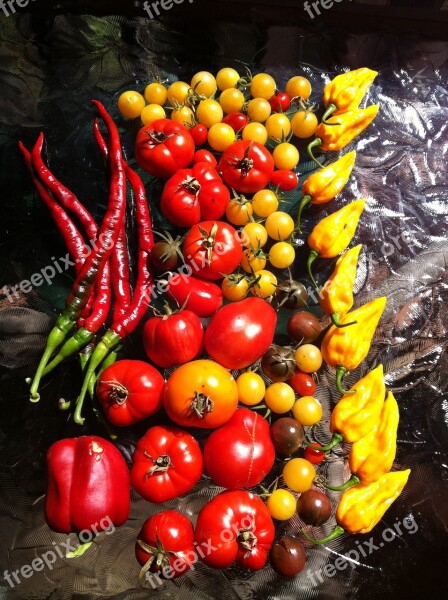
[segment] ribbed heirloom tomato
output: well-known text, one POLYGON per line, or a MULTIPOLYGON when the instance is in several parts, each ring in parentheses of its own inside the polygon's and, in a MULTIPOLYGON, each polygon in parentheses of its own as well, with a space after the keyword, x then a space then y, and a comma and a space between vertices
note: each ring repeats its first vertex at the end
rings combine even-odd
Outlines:
POLYGON ((235 381, 230 372, 222 366, 211 360, 195 360, 179 367, 170 375, 165 386, 164 401, 165 409, 170 419, 179 425, 186 427, 215 428, 227 422, 236 411, 238 402, 238 389, 235 381))
POLYGON ((240 193, 255 193, 266 187, 270 180, 274 169, 274 162, 271 153, 263 146, 259 143, 251 140, 240 140, 230 145, 221 157, 219 164, 219 169, 226 184, 240 193))

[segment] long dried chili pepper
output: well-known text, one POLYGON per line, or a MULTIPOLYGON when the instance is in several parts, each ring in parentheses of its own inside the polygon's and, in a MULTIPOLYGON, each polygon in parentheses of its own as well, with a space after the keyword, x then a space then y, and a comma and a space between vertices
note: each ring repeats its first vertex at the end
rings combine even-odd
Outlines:
POLYGON ((39 401, 38 387, 44 370, 53 352, 64 340, 73 327, 77 318, 87 302, 89 293, 97 278, 100 271, 108 260, 116 243, 124 217, 126 197, 126 182, 119 133, 115 124, 103 105, 95 99, 93 102, 98 109, 108 128, 111 141, 111 181, 108 206, 107 211, 98 234, 99 243, 87 258, 66 301, 66 307, 59 317, 47 340, 47 344, 31 385, 30 396, 32 401, 39 401))

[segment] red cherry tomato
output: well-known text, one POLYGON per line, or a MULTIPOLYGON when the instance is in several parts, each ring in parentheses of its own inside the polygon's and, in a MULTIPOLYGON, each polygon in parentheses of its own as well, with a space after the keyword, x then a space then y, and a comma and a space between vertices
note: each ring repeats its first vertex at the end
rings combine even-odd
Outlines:
POLYGON ((277 187, 282 191, 291 191, 297 188, 298 184, 298 178, 297 174, 293 171, 282 169, 280 170, 274 171, 271 177, 270 182, 272 186, 277 187))
POLYGON ((217 166, 217 162, 214 156, 210 151, 203 149, 196 151, 194 156, 193 161, 196 165, 196 163, 204 162, 210 165, 211 167, 216 168, 217 166))
POLYGON ((238 112, 228 114, 225 118, 224 118, 222 122, 231 126, 233 130, 237 133, 243 129, 249 122, 249 118, 244 113, 238 112))
POLYGON ((295 392, 301 396, 313 396, 316 389, 316 384, 313 378, 309 374, 302 372, 298 370, 294 374, 289 380, 288 382, 295 391, 295 392))
POLYGON ((204 145, 207 141, 208 135, 208 130, 204 125, 200 124, 196 124, 189 130, 192 137, 196 145, 196 146, 200 146, 204 145))
POLYGON ((181 310, 180 312, 159 317, 150 318, 145 324, 143 331, 143 343, 145 351, 151 361, 162 368, 168 368, 191 361, 202 353, 203 347, 203 338, 204 334, 202 324, 198 316, 190 310, 181 310))
POLYGON ((279 92, 273 96, 269 101, 270 104, 273 111, 278 112, 286 112, 290 108, 291 102, 290 97, 284 92, 279 92))
POLYGON ((240 193, 255 193, 266 187, 270 180, 274 170, 274 161, 270 152, 263 146, 257 142, 249 140, 240 140, 230 145, 221 157, 219 164, 219 169, 226 184, 240 193))
POLYGON ((135 157, 139 165, 146 171, 156 177, 167 178, 174 174, 177 170, 187 167, 193 159, 195 148, 195 143, 188 129, 181 124, 169 119, 159 119, 141 128, 136 137, 135 150, 135 157))
MULTIPOLYGON (((314 449, 310 447, 306 447, 304 454, 304 458, 313 464, 318 464, 322 462, 325 458, 325 453, 314 449)), ((313 446, 320 446, 322 445, 316 442, 313 442, 313 446)))
POLYGON ((193 276, 189 276, 182 273, 177 273, 167 281, 166 291, 168 296, 177 302, 179 306, 183 306, 196 314, 201 318, 210 318, 222 306, 223 300, 223 293, 220 286, 210 281, 203 280, 193 276))
POLYGON ((99 375, 96 391, 97 397, 109 421, 116 426, 128 426, 147 418, 162 408, 163 400, 164 380, 161 374, 152 366, 144 361, 134 360, 120 360, 109 366, 99 375))

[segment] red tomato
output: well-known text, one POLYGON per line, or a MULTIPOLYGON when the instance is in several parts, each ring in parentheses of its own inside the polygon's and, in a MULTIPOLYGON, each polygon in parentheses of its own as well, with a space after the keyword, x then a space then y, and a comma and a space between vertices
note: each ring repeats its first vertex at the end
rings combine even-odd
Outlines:
POLYGON ((194 437, 186 431, 173 427, 154 426, 150 428, 137 444, 133 457, 131 472, 131 483, 134 488, 142 497, 151 502, 161 503, 177 497, 191 490, 202 475, 203 461, 200 447, 194 437))
POLYGON ((293 171, 282 169, 273 172, 271 177, 270 182, 274 187, 278 187, 282 191, 291 191, 297 188, 298 182, 298 178, 297 174, 293 171))
POLYGON ((165 183, 160 206, 163 213, 171 223, 179 227, 189 227, 203 220, 213 220, 222 217, 230 200, 230 193, 215 169, 207 163, 202 162, 194 164, 193 168, 180 170, 165 183))
POLYGON ((141 128, 136 137, 135 150, 135 157, 139 165, 147 172, 156 177, 167 178, 174 174, 177 170, 187 167, 193 159, 195 148, 195 143, 188 129, 181 124, 169 119, 160 119, 141 128))
POLYGON ((217 162, 214 156, 210 151, 203 149, 196 151, 193 160, 194 163, 199 163, 204 162, 210 165, 211 167, 216 168, 217 166, 217 162))
MULTIPOLYGON (((304 458, 313 464, 318 464, 322 462, 325 458, 325 453, 310 447, 306 447, 304 454, 304 458)), ((316 442, 313 442, 313 446, 320 446, 322 445, 316 442)))
POLYGON ((182 310, 176 313, 150 318, 145 324, 143 331, 143 343, 145 351, 150 360, 160 367, 167 368, 188 362, 199 356, 203 349, 203 340, 204 334, 202 324, 198 316, 190 310, 182 310))
POLYGON ((220 221, 204 221, 193 226, 187 234, 183 243, 182 251, 187 265, 198 276, 206 279, 217 280, 222 278, 224 274, 232 273, 240 264, 242 257, 242 244, 237 232, 231 225, 220 221))
POLYGON ((208 131, 205 126, 200 124, 196 124, 189 130, 192 137, 196 145, 196 146, 200 146, 204 145, 207 141, 208 135, 208 131))
POLYGON ((273 111, 278 112, 286 112, 290 108, 291 102, 290 97, 284 92, 277 92, 269 101, 270 104, 273 111))
POLYGON ((96 391, 97 397, 109 421, 116 426, 128 426, 147 418, 157 412, 162 407, 163 401, 164 380, 161 374, 153 367, 145 362, 137 360, 120 360, 109 366, 99 375, 96 391))
POLYGON ((313 396, 316 389, 316 384, 313 378, 308 374, 301 371, 297 370, 293 375, 288 381, 288 382, 295 391, 295 392, 301 396, 313 396))
POLYGON ((249 122, 249 118, 244 113, 238 112, 228 114, 225 118, 221 121, 226 124, 231 126, 236 133, 242 130, 249 122))
POLYGON ((229 369, 242 369, 252 364, 264 354, 270 346, 273 340, 277 319, 277 313, 270 305, 260 298, 256 297, 250 297, 224 306, 213 316, 206 330, 205 339, 206 352, 218 363, 229 369))
POLYGON ((195 532, 195 537, 197 546, 204 548, 206 543, 209 551, 200 553, 201 558, 208 566, 221 569, 230 566, 235 560, 241 567, 257 570, 264 566, 275 535, 275 528, 269 510, 259 497, 243 490, 222 492, 216 496, 203 507, 198 516, 195 532))
POLYGON ((221 157, 219 164, 219 169, 226 184, 240 193, 255 193, 266 187, 270 180, 274 169, 274 163, 273 158, 269 151, 263 146, 257 142, 249 140, 240 140, 230 145, 221 157))
MULTIPOLYGON (((142 568, 140 575, 151 582, 151 572, 161 574, 168 579, 176 578, 188 571, 196 560, 196 555, 194 545, 194 531, 191 521, 185 516, 176 510, 167 510, 156 514, 147 519, 139 533, 135 548, 136 557, 142 568)), ((157 580, 152 583, 158 584, 157 580)))
POLYGON ((217 485, 230 489, 249 488, 258 485, 271 470, 275 460, 275 449, 271 439, 269 422, 260 415, 254 411, 247 408, 242 408, 237 410, 229 421, 211 434, 205 442, 204 451, 204 462, 207 473, 217 485))
POLYGON ((203 280, 193 276, 189 276, 182 273, 177 273, 168 280, 166 291, 168 296, 177 302, 179 306, 184 306, 186 310, 190 310, 202 318, 209 318, 222 306, 223 300, 223 295, 221 287, 210 281, 203 280))

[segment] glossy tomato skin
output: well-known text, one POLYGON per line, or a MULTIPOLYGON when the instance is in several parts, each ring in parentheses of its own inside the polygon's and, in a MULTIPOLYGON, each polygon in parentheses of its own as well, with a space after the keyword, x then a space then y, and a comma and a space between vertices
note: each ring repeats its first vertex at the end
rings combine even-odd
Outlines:
POLYGON ((169 119, 159 119, 141 128, 136 137, 135 148, 135 157, 140 167, 155 177, 162 178, 171 177, 177 170, 187 167, 193 159, 195 148, 194 140, 186 127, 169 119))
POLYGON ((222 217, 230 200, 230 191, 223 183, 221 178, 212 166, 204 162, 193 164, 192 169, 182 169, 176 172, 166 183, 162 194, 160 207, 163 213, 172 224, 181 227, 189 227, 203 220, 213 220, 222 217))
MULTIPOLYGON (((184 514, 174 510, 168 510, 157 513, 146 520, 138 536, 135 548, 135 552, 138 562, 143 566, 154 557, 149 571, 162 574, 169 579, 179 577, 191 568, 196 559, 194 544, 194 530, 191 522, 184 514), (157 549, 159 540, 163 548, 161 564, 157 565, 157 554, 145 552, 138 540, 150 548, 157 549)), ((147 573, 148 580, 151 574, 147 573)))
POLYGON ((201 558, 208 566, 216 568, 226 568, 236 561, 240 566, 254 570, 261 569, 265 563, 275 535, 275 528, 269 510, 259 497, 243 490, 224 492, 216 496, 203 507, 199 513, 195 531, 195 540, 198 545, 204 544, 208 541, 214 549, 201 558), (253 547, 243 546, 243 533, 252 539, 253 547))
POLYGON ((192 311, 201 318, 210 318, 222 306, 223 300, 223 294, 221 288, 215 283, 192 276, 177 273, 169 279, 166 290, 168 296, 177 302, 179 306, 185 306, 185 309, 192 311))
POLYGON ((290 108, 291 102, 290 97, 284 92, 278 92, 269 100, 272 110, 276 112, 286 112, 290 108))
POLYGON ((256 297, 252 297, 222 307, 212 318, 206 330, 205 337, 205 347, 208 354, 218 363, 229 369, 242 369, 250 365, 260 358, 267 351, 273 340, 277 319, 276 311, 262 299, 256 297))
POLYGON ((208 132, 207 128, 203 125, 197 124, 190 129, 190 133, 197 147, 198 146, 202 146, 207 142, 208 132))
POLYGON ((273 172, 271 176, 270 182, 274 187, 278 187, 282 191, 291 191, 297 188, 298 184, 298 178, 297 174, 293 171, 282 169, 273 172))
POLYGON ((311 396, 315 393, 316 389, 316 384, 312 376, 299 370, 296 370, 292 377, 288 381, 289 383, 297 393, 301 396, 311 396))
POLYGON ((152 317, 145 324, 143 331, 143 343, 145 351, 149 359, 160 367, 167 368, 188 362, 200 355, 203 349, 203 341, 204 333, 201 321, 195 313, 189 310, 183 310, 169 315, 152 317))
POLYGON ((190 229, 183 242, 182 251, 187 265, 196 276, 210 280, 222 279, 223 274, 232 273, 240 264, 242 257, 242 244, 237 232, 231 225, 221 221, 202 221, 190 229))
POLYGON ((275 450, 270 435, 270 429, 268 421, 255 411, 246 408, 242 408, 237 410, 229 421, 210 435, 206 441, 204 448, 204 462, 207 473, 216 484, 231 490, 243 488, 249 488, 258 485, 271 470, 275 460, 275 450))
POLYGON ((193 160, 194 163, 199 163, 203 162, 207 163, 214 168, 218 167, 217 166, 217 162, 214 156, 210 151, 203 149, 196 151, 193 160))
POLYGON ((240 131, 248 124, 249 120, 247 116, 244 113, 238 112, 228 114, 225 118, 221 121, 226 124, 230 125, 235 132, 236 133, 240 131))
POLYGON ((184 427, 215 428, 227 422, 237 410, 238 400, 238 389, 235 381, 230 372, 222 366, 211 360, 196 360, 180 366, 171 374, 167 381, 164 392, 164 404, 166 412, 171 420, 177 424, 184 427))
POLYGON ((145 499, 151 502, 160 503, 173 499, 191 490, 202 475, 203 465, 202 454, 198 443, 192 435, 178 428, 165 426, 155 426, 150 428, 137 444, 133 457, 131 472, 131 483, 135 490, 145 499))
POLYGON ((120 360, 109 366, 99 376, 96 392, 97 397, 109 421, 116 426, 128 426, 147 418, 160 410, 163 404, 163 392, 165 383, 161 374, 151 365, 143 361, 135 360, 120 360))
POLYGON ((240 193, 255 193, 263 189, 268 185, 274 170, 274 161, 272 156, 266 148, 257 142, 249 140, 240 140, 230 145, 221 157, 219 164, 219 170, 222 174, 223 179, 226 184, 240 193))

